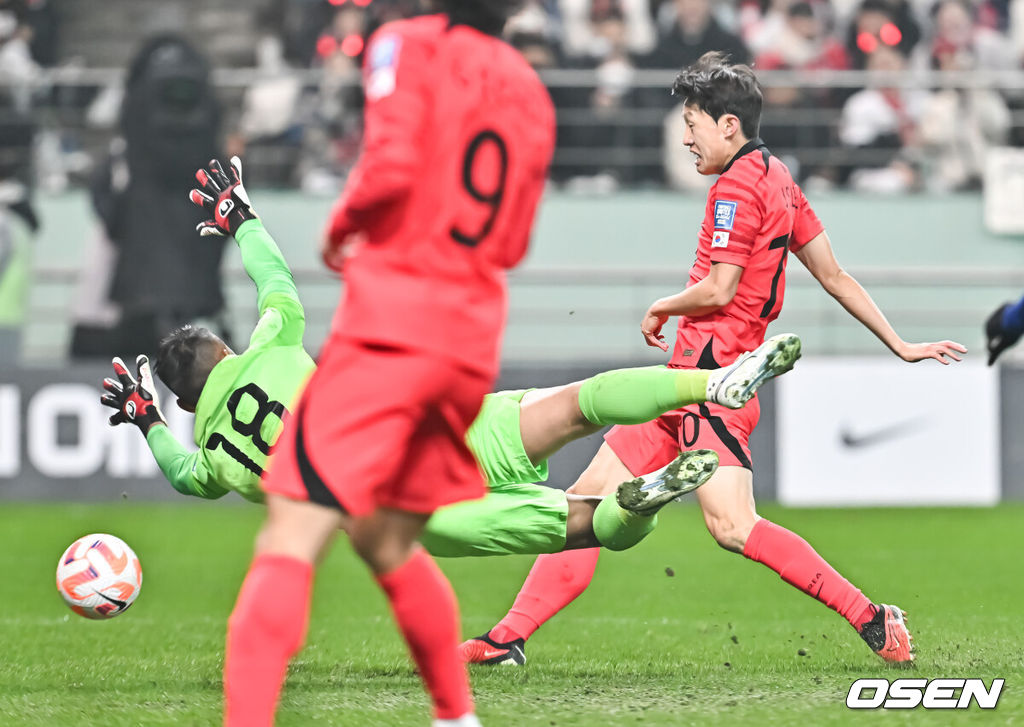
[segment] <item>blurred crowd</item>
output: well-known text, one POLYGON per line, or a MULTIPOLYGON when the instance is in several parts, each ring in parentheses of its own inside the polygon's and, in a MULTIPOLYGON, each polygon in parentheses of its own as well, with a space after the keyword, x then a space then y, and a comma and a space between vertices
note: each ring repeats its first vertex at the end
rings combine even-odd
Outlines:
MULTIPOLYGON (((250 184, 281 186, 329 196, 336 194, 359 153, 362 107, 359 70, 368 37, 384 22, 430 11, 429 0, 169 0, 143 7, 135 0, 106 0, 101 6, 76 0, 0 0, 0 361, 18 346, 15 337, 25 312, 29 241, 39 225, 31 203, 34 189, 57 193, 71 184, 88 187, 97 219, 74 306, 73 354, 107 356, 138 340, 153 341, 174 325, 200 319, 226 335, 218 267, 223 247, 197 242, 189 227, 197 214, 185 201, 191 172, 214 155, 244 154, 250 184), (75 71, 124 69, 95 81, 76 80, 75 71), (159 278, 144 275, 159 248, 159 278), (152 218, 181 218, 154 228, 152 218)), ((1024 0, 526 0, 507 26, 506 39, 523 53, 548 85, 558 113, 558 139, 551 183, 583 193, 605 193, 626 185, 702 190, 712 181, 698 176, 682 140, 681 107, 668 91, 676 71, 713 49, 768 72, 761 136, 807 189, 844 188, 876 193, 972 190, 981 186, 987 150, 1024 143, 1024 83, 972 83, 966 87, 933 82, 891 83, 938 70, 976 81, 1021 69, 1024 56, 1024 0), (807 82, 801 71, 865 71, 858 84, 807 82)))
MULTIPOLYGON (((667 91, 673 73, 709 50, 722 50, 762 71, 887 71, 904 76, 926 71, 1019 71, 1024 53, 1024 8, 1008 0, 560 0, 528 0, 507 27, 507 37, 539 71, 576 70, 584 74, 548 80, 559 114, 559 143, 552 179, 575 189, 602 191, 624 184, 703 188, 708 182, 694 173, 691 158, 682 145, 678 103, 667 91), (663 83, 638 83, 638 71, 666 69, 663 83)), ((980 186, 986 148, 1024 141, 1012 113, 1024 106, 1021 92, 988 88, 892 87, 872 82, 860 88, 783 86, 768 84, 762 138, 787 161, 804 184, 879 192, 964 190, 980 186)), ((307 147, 299 177, 308 189, 331 188, 353 159, 358 139, 358 92, 332 81, 357 68, 366 35, 384 21, 424 10, 417 0, 280 0, 261 40, 260 64, 323 67, 327 72, 314 108, 305 108, 300 124, 307 147)), ((274 103, 268 90, 262 106, 283 109, 299 105, 274 103)), ((247 119, 269 119, 253 102, 247 119)), ((241 131, 249 139, 258 123, 249 122, 241 131)))
MULTIPOLYGON (((603 190, 626 184, 703 187, 682 144, 677 102, 668 92, 673 72, 714 48, 761 71, 890 71, 904 76, 928 70, 972 72, 1018 70, 1024 57, 1024 7, 1009 0, 528 0, 507 27, 507 37, 547 79, 559 113, 559 142, 552 180, 573 188, 603 190), (553 70, 578 71, 572 75, 546 73, 553 70)), ((333 195, 354 161, 360 141, 361 93, 355 81, 367 37, 384 22, 429 11, 429 0, 261 0, 242 10, 249 23, 234 29, 238 43, 207 43, 204 52, 228 45, 245 50, 210 60, 217 67, 257 69, 257 79, 227 101, 223 135, 227 152, 246 150, 255 160, 254 180, 333 195), (317 68, 316 82, 291 72, 317 68)), ((768 82, 762 136, 805 184, 883 192, 970 189, 979 186, 986 148, 1021 141, 1022 123, 1014 123, 1014 112, 1024 106, 1020 90, 995 88, 891 87, 871 81, 859 88, 768 82)), ((60 61, 59 0, 0 0, 0 78, 6 86, 2 110, 27 111, 33 74, 60 61)), ((85 125, 115 129, 123 89, 79 90, 61 95, 87 106, 85 125)), ((67 154, 83 146, 67 136, 48 140, 51 154, 64 153, 59 166, 72 176, 92 161, 67 154)), ((4 126, 4 144, 21 145, 32 124, 4 126)), ((210 2, 184 13, 216 13, 228 3, 210 2)), ((61 188, 58 175, 47 186, 61 188)))

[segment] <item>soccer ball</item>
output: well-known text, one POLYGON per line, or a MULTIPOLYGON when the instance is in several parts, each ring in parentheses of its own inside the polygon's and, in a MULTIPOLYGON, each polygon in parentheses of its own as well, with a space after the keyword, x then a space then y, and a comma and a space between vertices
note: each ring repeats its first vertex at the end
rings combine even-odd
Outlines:
POLYGON ((56 570, 56 583, 59 593, 74 612, 89 619, 109 619, 125 611, 137 599, 142 583, 142 572, 138 558, 128 545, 120 539, 112 535, 99 533, 83 536, 70 545, 61 557, 56 570))

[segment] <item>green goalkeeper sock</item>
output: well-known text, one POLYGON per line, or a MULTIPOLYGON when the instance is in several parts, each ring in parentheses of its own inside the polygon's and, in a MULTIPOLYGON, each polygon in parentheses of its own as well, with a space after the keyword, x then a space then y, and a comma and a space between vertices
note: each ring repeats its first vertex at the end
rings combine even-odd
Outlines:
POLYGON ((625 550, 637 544, 655 528, 657 521, 657 515, 642 515, 628 511, 618 505, 615 495, 611 494, 605 497, 596 508, 593 517, 593 528, 596 538, 605 548, 615 551, 625 550))
POLYGON ((602 426, 612 424, 635 424, 651 421, 666 412, 684 406, 705 401, 709 372, 705 370, 671 369, 664 366, 653 366, 613 370, 599 374, 584 381, 579 393, 579 405, 583 414, 590 422, 602 426))

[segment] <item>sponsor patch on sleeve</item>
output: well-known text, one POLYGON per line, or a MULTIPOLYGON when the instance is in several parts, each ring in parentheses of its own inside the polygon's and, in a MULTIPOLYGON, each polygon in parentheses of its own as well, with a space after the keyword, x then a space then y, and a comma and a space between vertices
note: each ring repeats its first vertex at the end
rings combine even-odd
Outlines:
POLYGON ((716 200, 714 210, 714 229, 729 230, 733 229, 738 203, 734 201, 720 200, 716 200))
POLYGON ((401 44, 401 37, 394 35, 385 35, 375 39, 369 51, 369 57, 367 63, 367 78, 365 88, 366 97, 370 100, 377 100, 389 95, 396 89, 396 72, 401 44))
POLYGON ((730 232, 716 230, 713 234, 711 244, 712 247, 720 247, 722 248, 727 247, 730 235, 730 232))

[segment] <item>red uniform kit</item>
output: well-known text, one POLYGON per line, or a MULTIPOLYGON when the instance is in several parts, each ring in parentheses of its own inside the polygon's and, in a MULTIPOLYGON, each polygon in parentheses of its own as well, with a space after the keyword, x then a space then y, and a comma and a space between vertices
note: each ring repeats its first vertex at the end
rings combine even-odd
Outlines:
POLYGON ((369 42, 364 68, 366 99, 364 152, 333 211, 328 228, 331 240, 340 245, 358 231, 367 236, 345 263, 343 297, 317 370, 279 443, 264 486, 270 492, 340 507, 354 515, 366 515, 379 505, 425 513, 454 501, 483 495, 483 480, 463 438, 496 376, 507 305, 505 271, 523 258, 554 146, 554 109, 544 86, 522 57, 503 41, 436 15, 382 25, 369 42))
MULTIPOLYGON (((780 314, 785 290, 785 268, 789 251, 796 251, 824 230, 822 225, 785 166, 758 139, 747 143, 726 167, 709 192, 697 250, 688 285, 694 285, 708 275, 712 263, 730 263, 744 268, 735 296, 729 304, 705 316, 680 317, 675 345, 669 366, 680 368, 714 368, 732 363, 737 356, 762 344, 767 325, 780 314)), ((713 404, 699 404, 670 412, 654 421, 639 425, 614 427, 605 437, 612 449, 630 471, 637 475, 666 466, 680 451, 706 447, 719 453, 720 465, 751 467, 748 439, 759 418, 760 408, 756 397, 742 409, 732 410, 713 404)))

